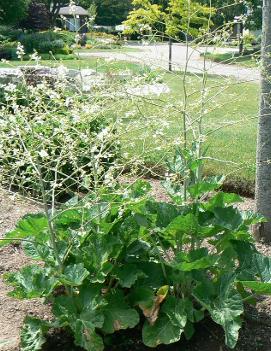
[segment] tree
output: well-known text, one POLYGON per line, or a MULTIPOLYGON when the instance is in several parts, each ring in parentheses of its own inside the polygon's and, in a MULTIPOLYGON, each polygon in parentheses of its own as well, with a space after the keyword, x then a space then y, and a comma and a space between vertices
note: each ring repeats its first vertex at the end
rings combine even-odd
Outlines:
POLYGON ((42 0, 32 0, 28 8, 28 13, 26 18, 21 22, 20 26, 27 29, 38 30, 44 30, 49 28, 50 26, 50 21, 49 12, 44 3, 40 2, 42 0))
MULTIPOLYGON (((249 0, 245 1, 235 2, 231 0, 212 0, 212 6, 217 9, 213 17, 214 26, 219 27, 226 23, 233 22, 235 17, 243 16, 245 21, 246 28, 251 29, 260 29, 262 24, 262 11, 261 7, 262 3, 262 0, 249 0)), ((199 0, 200 3, 207 6, 210 2, 210 0, 199 0)))
POLYGON ((127 19, 124 23, 128 28, 126 32, 131 34, 137 32, 141 33, 146 28, 151 27, 151 29, 160 32, 165 32, 168 36, 180 37, 184 33, 186 35, 197 36, 202 28, 206 28, 210 25, 209 17, 213 12, 212 8, 202 5, 195 1, 185 0, 171 0, 158 4, 150 0, 133 0, 132 4, 136 7, 130 12, 127 19))
POLYGON ((0 0, 0 20, 2 24, 13 25, 14 25, 18 24, 21 20, 25 18, 27 14, 28 4, 29 6, 29 0, 0 0))
POLYGON ((261 89, 260 110, 258 126, 257 154, 256 169, 256 211, 267 218, 267 222, 262 224, 255 229, 256 238, 257 237, 269 242, 271 241, 271 98, 270 94, 271 90, 271 83, 270 79, 271 75, 271 0, 263 0, 263 15, 262 38, 262 62, 261 85, 261 89))
POLYGON ((52 25, 55 25, 56 20, 59 14, 60 9, 61 7, 69 5, 69 0, 41 0, 41 1, 46 7, 50 14, 50 21, 52 25))
MULTIPOLYGON (((60 8, 66 6, 70 6, 68 5, 72 2, 69 0, 39 0, 39 2, 43 2, 50 14, 51 24, 54 25, 59 14, 60 8)), ((95 1, 96 0, 74 0, 73 2, 77 5, 84 7, 86 9, 90 8, 92 4, 93 5, 95 1)))
MULTIPOLYGON (((93 2, 96 6, 97 7, 97 11, 96 24, 101 25, 106 25, 110 26, 120 24, 126 19, 128 14, 132 7, 131 2, 131 0, 93 0, 93 2)), ((80 0, 83 1, 87 1, 85 0, 80 0)))

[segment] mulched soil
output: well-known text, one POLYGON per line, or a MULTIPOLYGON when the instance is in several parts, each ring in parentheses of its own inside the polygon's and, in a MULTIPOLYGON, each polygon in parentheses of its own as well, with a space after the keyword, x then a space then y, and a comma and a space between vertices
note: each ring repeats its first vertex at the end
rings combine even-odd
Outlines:
MULTIPOLYGON (((51 315, 49 306, 44 305, 42 299, 26 300, 16 300, 6 295, 10 289, 4 283, 2 279, 0 279, 0 351, 19 351, 19 337, 20 327, 26 314, 42 317, 40 318, 50 319, 51 315)), ((239 341, 235 349, 237 351, 271 351, 271 297, 259 298, 255 307, 247 307, 239 341)), ((158 347, 157 350, 162 351, 229 351, 224 345, 224 337, 223 332, 220 327, 216 325, 211 321, 205 319, 204 323, 197 324, 197 332, 193 338, 189 343, 183 340, 176 344, 158 347)), ((19 218, 26 214, 41 211, 40 206, 17 195, 15 196, 5 191, 0 189, 0 237, 13 228, 19 218)), ((108 346, 106 347, 106 351, 143 351, 152 350, 142 344, 139 329, 135 329, 117 333, 111 337, 107 339, 108 346)), ((0 278, 2 278, 3 274, 8 272, 15 271, 29 262, 29 258, 25 256, 19 246, 12 245, 0 250, 0 278)), ((72 337, 59 331, 49 335, 47 342, 42 351, 78 351, 83 349, 74 346, 72 337)), ((167 198, 157 180, 152 180, 153 194, 158 200, 166 200, 167 198)), ((244 199, 244 202, 239 206, 243 210, 254 210, 254 200, 250 199, 244 199)), ((266 255, 271 255, 271 247, 263 244, 258 244, 258 249, 266 255)))

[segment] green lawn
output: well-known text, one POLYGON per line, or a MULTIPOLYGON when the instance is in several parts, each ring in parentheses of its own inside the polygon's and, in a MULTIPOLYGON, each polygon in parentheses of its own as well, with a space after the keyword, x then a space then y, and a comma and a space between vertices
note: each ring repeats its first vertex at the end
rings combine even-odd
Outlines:
MULTIPOLYGON (((87 57, 89 58, 62 60, 41 60, 40 65, 51 67, 56 67, 60 65, 63 65, 70 69, 94 69, 98 72, 115 71, 125 70, 129 69, 136 74, 142 70, 142 66, 131 62, 121 61, 111 61, 110 63, 104 59, 96 57, 87 57)), ((34 61, 23 61, 23 63, 20 61, 11 61, 8 63, 4 63, 0 61, 0 68, 13 68, 18 67, 22 65, 26 66, 29 65, 35 65, 34 61)))
MULTIPOLYGON (((203 121, 204 123, 203 134, 210 133, 206 140, 207 155, 218 160, 212 161, 207 161, 205 172, 213 174, 223 174, 228 175, 230 179, 236 179, 252 182, 255 177, 255 160, 256 138, 259 86, 255 83, 241 83, 231 78, 225 78, 210 76, 207 82, 206 96, 207 102, 204 107, 205 112, 203 121)), ((108 113, 118 116, 132 113, 127 119, 127 123, 133 119, 140 121, 137 130, 128 129, 122 139, 125 150, 132 155, 139 155, 144 154, 144 159, 149 163, 153 164, 157 163, 161 164, 161 160, 165 155, 164 147, 171 144, 173 139, 182 136, 183 124, 182 114, 184 93, 183 86, 183 75, 179 73, 163 73, 163 80, 170 88, 171 92, 152 99, 148 96, 121 100, 111 103, 108 113), (155 128, 165 121, 169 124, 169 128, 164 129, 165 135, 160 136, 161 150, 154 149, 155 141, 155 128)), ((101 72, 130 69, 133 73, 138 74, 149 72, 146 68, 137 64, 120 61, 108 62, 102 59, 89 58, 84 60, 62 61, 64 65, 70 68, 91 68, 101 72)), ((202 81, 201 77, 190 74, 187 77, 188 114, 194 128, 202 107, 199 99, 202 81)), ((53 66, 60 63, 51 61, 42 61, 42 65, 53 66)), ((17 66, 22 63, 16 61, 12 63, 17 66)), ((0 67, 9 67, 5 64, 0 63, 0 67)))
MULTIPOLYGON (((253 83, 240 83, 233 80, 211 77, 207 83, 208 89, 208 97, 209 101, 204 108, 206 111, 203 121, 203 126, 204 133, 210 133, 206 139, 207 155, 218 160, 216 161, 207 161, 205 171, 210 174, 221 174, 228 175, 230 179, 244 180, 249 182, 253 182, 255 175, 255 161, 256 135, 258 104, 258 97, 259 87, 253 83)), ((171 89, 171 93, 160 97, 155 101, 156 105, 150 105, 149 99, 142 99, 137 102, 141 112, 144 111, 144 116, 161 116, 170 123, 170 128, 166 130, 166 135, 161 139, 161 143, 172 140, 172 138, 182 135, 182 130, 183 121, 181 112, 176 112, 176 108, 181 109, 181 104, 183 100, 183 77, 180 75, 165 74, 164 81, 168 84, 171 89)), ((188 113, 192 121, 196 121, 202 105, 198 102, 201 83, 197 77, 190 75, 188 78, 188 113)), ((130 151, 141 153, 143 149, 143 143, 146 150, 148 143, 152 146, 153 142, 152 132, 146 142, 144 139, 140 143, 141 131, 133 136, 136 141, 137 148, 130 151)), ((148 160, 152 164, 158 162, 163 156, 163 151, 159 152, 156 151, 148 156, 148 160)), ((126 138, 128 145, 131 140, 130 136, 126 138)))
POLYGON ((235 52, 221 53, 213 53, 207 52, 206 54, 202 54, 201 56, 205 56, 205 58, 211 60, 215 62, 227 64, 236 64, 241 65, 247 67, 258 67, 259 54, 252 55, 250 54, 239 55, 239 54, 235 52))

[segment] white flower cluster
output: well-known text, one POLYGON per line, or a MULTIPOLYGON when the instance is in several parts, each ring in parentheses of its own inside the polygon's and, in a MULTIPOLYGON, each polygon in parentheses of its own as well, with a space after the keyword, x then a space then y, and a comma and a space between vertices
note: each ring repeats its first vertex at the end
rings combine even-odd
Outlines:
POLYGON ((25 55, 24 46, 19 42, 18 41, 16 52, 17 57, 21 60, 22 60, 25 55))

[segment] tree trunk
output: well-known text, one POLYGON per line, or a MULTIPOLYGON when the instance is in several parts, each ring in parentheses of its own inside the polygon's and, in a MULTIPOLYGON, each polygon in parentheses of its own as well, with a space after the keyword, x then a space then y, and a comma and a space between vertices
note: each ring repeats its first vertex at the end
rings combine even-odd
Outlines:
POLYGON ((256 228, 255 234, 258 239, 262 239, 267 242, 271 242, 271 0, 263 0, 263 17, 262 40, 262 61, 261 84, 260 111, 258 129, 257 152, 257 159, 256 163, 257 167, 256 176, 256 211, 266 217, 267 221, 256 228))

